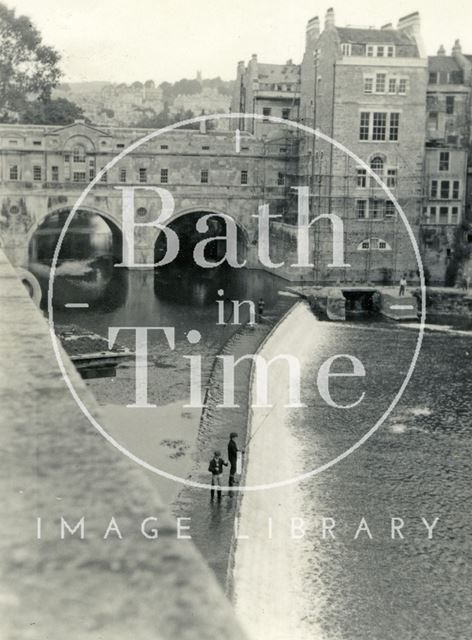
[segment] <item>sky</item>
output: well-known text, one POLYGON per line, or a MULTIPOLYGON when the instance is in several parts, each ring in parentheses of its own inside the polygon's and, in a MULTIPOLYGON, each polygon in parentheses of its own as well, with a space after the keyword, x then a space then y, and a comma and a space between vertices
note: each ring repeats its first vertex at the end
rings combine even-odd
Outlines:
POLYGON ((417 10, 421 13, 423 38, 429 55, 435 54, 440 44, 444 44, 448 54, 456 38, 460 39, 465 53, 472 53, 472 2, 468 0, 448 0, 447 4, 424 0, 341 0, 322 3, 309 0, 170 0, 2 0, 19 14, 27 14, 42 34, 45 43, 57 49, 62 57, 63 80, 71 82, 96 80, 129 83, 137 80, 174 81, 183 78, 194 78, 198 69, 206 77, 220 76, 226 80, 235 78, 237 60, 248 60, 254 52, 262 62, 284 63, 290 58, 299 63, 303 52, 305 27, 307 20, 318 14, 323 24, 326 9, 334 6, 337 25, 376 26, 391 22, 395 25, 399 18, 417 10))

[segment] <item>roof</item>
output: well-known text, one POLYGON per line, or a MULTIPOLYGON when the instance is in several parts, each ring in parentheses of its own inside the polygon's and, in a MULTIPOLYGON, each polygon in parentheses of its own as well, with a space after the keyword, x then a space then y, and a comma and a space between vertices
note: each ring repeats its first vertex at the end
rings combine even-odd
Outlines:
POLYGON ((439 72, 460 71, 461 69, 460 65, 456 61, 453 57, 444 55, 440 56, 428 56, 428 66, 429 70, 435 72, 439 72))
POLYGON ((337 31, 339 35, 341 42, 346 43, 369 44, 387 44, 416 46, 416 42, 413 37, 401 30, 389 29, 358 28, 350 27, 337 27, 337 31))
POLYGON ((257 69, 259 79, 265 80, 267 82, 279 83, 294 82, 299 82, 300 78, 300 65, 292 64, 289 65, 285 64, 281 65, 275 64, 269 64, 259 63, 257 69))

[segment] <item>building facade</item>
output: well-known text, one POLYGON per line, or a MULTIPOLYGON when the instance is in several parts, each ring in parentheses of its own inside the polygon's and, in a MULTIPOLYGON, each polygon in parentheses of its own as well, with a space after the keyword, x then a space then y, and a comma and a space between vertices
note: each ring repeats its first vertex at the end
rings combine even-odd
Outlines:
POLYGON ((295 121, 299 121, 300 83, 300 65, 295 64, 289 59, 285 65, 258 63, 258 55, 254 54, 246 67, 243 61, 238 63, 235 91, 232 102, 232 112, 257 114, 265 117, 261 120, 256 120, 249 118, 242 118, 233 124, 238 126, 240 130, 246 130, 260 137, 273 134, 274 124, 269 118, 273 117, 295 121))
MULTIPOLYGON (((411 240, 413 234, 419 248, 428 281, 454 285, 469 269, 469 256, 472 237, 469 224, 472 190, 470 176, 471 56, 464 55, 457 41, 449 57, 441 47, 437 56, 427 57, 421 34, 420 15, 416 12, 400 19, 395 27, 389 23, 380 28, 337 27, 333 8, 327 10, 322 30, 318 16, 309 20, 306 29, 305 50, 301 64, 297 107, 298 121, 325 134, 354 154, 355 158, 344 150, 311 135, 299 136, 297 175, 289 177, 290 185, 305 184, 310 186, 310 207, 313 214, 337 213, 344 221, 345 245, 352 271, 334 276, 343 279, 395 282, 402 273, 416 280, 418 267, 411 240), (364 162, 382 180, 402 209, 405 219, 399 215, 393 200, 366 171, 356 158, 364 162)), ((233 109, 261 113, 261 104, 254 100, 257 70, 271 65, 261 65, 254 54, 248 65, 238 63, 238 80, 233 109)), ((315 260, 327 265, 326 255, 330 250, 330 225, 322 222, 313 240, 315 260)), ((278 96, 264 95, 263 109, 268 113, 279 108, 278 96)), ((280 126, 273 124, 254 130, 255 134, 275 137, 280 126)), ((324 281, 334 274, 315 266, 313 278, 324 281)), ((288 216, 293 219, 293 203, 287 202, 288 216)))
POLYGON ((427 117, 424 184, 425 201, 420 232, 422 252, 432 280, 439 281, 443 279, 446 284, 460 283, 468 274, 472 275, 470 267, 470 235, 469 222, 471 218, 470 166, 470 135, 472 68, 471 58, 463 55, 459 41, 455 42, 449 57, 442 45, 436 55, 428 58, 427 117))

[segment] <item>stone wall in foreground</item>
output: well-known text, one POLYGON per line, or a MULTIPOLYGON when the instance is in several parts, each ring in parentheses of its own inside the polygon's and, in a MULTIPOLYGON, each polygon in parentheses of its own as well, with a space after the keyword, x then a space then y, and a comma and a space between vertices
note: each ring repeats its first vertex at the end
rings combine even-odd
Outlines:
MULTIPOLYGON (((4 640, 150 640, 211 640, 224 637, 230 640, 240 640, 245 637, 214 578, 190 540, 177 540, 176 525, 140 468, 109 445, 81 413, 65 385, 52 350, 47 323, 28 296, 4 254, 0 251, 0 478, 2 509, 0 525, 0 637, 4 640), (78 533, 60 540, 60 516, 73 526, 84 516, 85 534, 81 541, 78 533), (151 541, 142 536, 140 529, 143 518, 156 517, 160 538, 151 541), (112 532, 106 541, 103 537, 112 516, 116 519, 123 539, 112 532), (42 538, 37 540, 36 517, 42 517, 42 538)), ((75 387, 89 409, 98 416, 98 406, 66 356, 65 365, 75 387)))

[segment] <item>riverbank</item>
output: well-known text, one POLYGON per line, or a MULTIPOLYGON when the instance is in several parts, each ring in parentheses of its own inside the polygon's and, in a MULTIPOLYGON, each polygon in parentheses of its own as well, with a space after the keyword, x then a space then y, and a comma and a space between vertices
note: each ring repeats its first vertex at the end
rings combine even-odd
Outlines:
MULTIPOLYGON (((211 372, 207 386, 208 390, 198 432, 197 445, 192 457, 193 463, 189 478, 200 483, 209 483, 208 463, 214 450, 221 450, 223 457, 227 459, 226 450, 230 432, 234 431, 238 432, 238 444, 240 449, 244 447, 246 439, 250 398, 250 385, 252 362, 248 359, 239 364, 235 372, 235 396, 238 406, 231 408, 218 406, 221 401, 224 384, 221 367, 215 365, 211 372)), ((209 491, 185 485, 172 506, 175 515, 184 515, 191 518, 193 540, 215 573, 222 586, 226 586, 228 563, 233 542, 234 519, 237 512, 238 492, 224 492, 221 501, 210 502, 209 491)), ((224 346, 219 355, 232 355, 236 361, 245 355, 257 353, 261 345, 273 329, 298 300, 294 297, 280 295, 276 306, 264 316, 264 322, 240 327, 224 346)), ((223 483, 227 484, 228 472, 225 467, 224 472, 223 483)))
MULTIPOLYGON (((181 400, 152 408, 132 408, 132 421, 128 412, 118 405, 108 404, 101 408, 111 435, 129 450, 158 469, 165 469, 166 472, 178 477, 187 477, 191 470, 192 464, 190 454, 195 445, 200 421, 200 409, 183 409, 181 400)), ((170 505, 175 499, 181 487, 179 483, 154 474, 149 474, 150 481, 157 489, 166 505, 170 505)))

